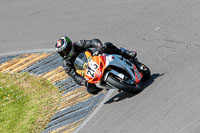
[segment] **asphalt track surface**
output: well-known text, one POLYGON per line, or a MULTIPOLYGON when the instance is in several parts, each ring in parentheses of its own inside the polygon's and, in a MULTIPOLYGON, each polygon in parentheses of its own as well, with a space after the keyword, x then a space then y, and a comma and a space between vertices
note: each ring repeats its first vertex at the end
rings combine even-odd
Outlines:
POLYGON ((123 93, 114 92, 110 98, 96 114, 79 132, 82 133, 99 133, 103 132, 112 133, 189 133, 200 133, 200 81, 199 83, 200 72, 200 4, 199 0, 138 0, 103 0, 99 1, 95 0, 61 0, 57 1, 51 0, 34 0, 30 1, 24 0, 0 0, 0 54, 16 51, 53 48, 58 37, 65 35, 71 36, 72 40, 99 38, 103 41, 110 41, 119 46, 138 51, 139 60, 149 66, 152 72, 152 78, 146 84, 145 90, 136 95, 130 95, 123 93))

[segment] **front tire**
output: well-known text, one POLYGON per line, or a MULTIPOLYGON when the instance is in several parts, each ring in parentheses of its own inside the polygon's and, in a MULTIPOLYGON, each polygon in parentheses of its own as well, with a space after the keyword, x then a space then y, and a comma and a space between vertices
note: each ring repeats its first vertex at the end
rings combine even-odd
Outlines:
POLYGON ((107 79, 107 83, 112 86, 120 90, 131 93, 137 93, 142 91, 141 87, 138 86, 134 86, 123 82, 119 80, 119 79, 115 77, 115 75, 110 74, 107 79))

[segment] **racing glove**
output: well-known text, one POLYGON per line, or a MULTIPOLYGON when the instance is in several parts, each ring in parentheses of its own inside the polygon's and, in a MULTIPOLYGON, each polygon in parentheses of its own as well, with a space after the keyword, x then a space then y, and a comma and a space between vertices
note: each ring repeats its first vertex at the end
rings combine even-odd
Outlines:
POLYGON ((98 56, 98 55, 103 53, 104 52, 100 49, 90 48, 89 51, 91 52, 92 56, 98 56))

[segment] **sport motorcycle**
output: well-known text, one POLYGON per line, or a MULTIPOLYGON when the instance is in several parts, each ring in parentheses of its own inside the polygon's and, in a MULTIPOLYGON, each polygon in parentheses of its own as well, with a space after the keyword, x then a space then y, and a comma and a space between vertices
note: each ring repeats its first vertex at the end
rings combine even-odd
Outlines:
POLYGON ((109 89, 114 88, 120 90, 118 91, 123 91, 131 93, 137 93, 143 90, 141 86, 141 81, 145 81, 149 79, 151 74, 150 70, 147 66, 140 62, 139 62, 137 58, 133 60, 124 58, 120 55, 112 54, 107 54, 105 53, 94 56, 88 51, 86 51, 77 56, 77 57, 74 63, 74 67, 75 67, 77 73, 83 77, 88 83, 95 84, 97 88, 105 89, 109 89))

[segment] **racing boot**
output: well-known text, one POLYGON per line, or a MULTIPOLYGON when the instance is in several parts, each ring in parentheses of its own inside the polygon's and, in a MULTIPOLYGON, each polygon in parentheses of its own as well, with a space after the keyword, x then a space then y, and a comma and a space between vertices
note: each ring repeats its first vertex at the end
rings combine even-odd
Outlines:
POLYGON ((137 58, 136 59, 137 53, 134 51, 130 51, 123 48, 120 48, 122 52, 122 56, 127 59, 128 59, 133 63, 134 63, 138 70, 140 71, 140 68, 137 58))
POLYGON ((123 48, 120 48, 121 52, 122 52, 122 56, 128 59, 130 59, 134 61, 136 56, 137 56, 137 53, 136 52, 127 50, 123 48))
POLYGON ((123 48, 119 48, 114 45, 113 44, 109 42, 105 42, 103 45, 104 51, 105 52, 109 54, 117 54, 121 55, 125 58, 127 59, 131 59, 134 60, 137 54, 136 52, 127 50, 123 48))

